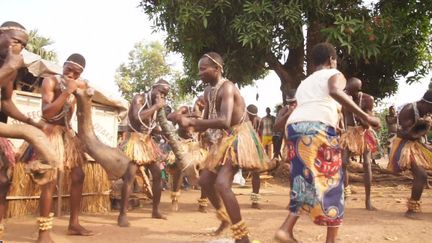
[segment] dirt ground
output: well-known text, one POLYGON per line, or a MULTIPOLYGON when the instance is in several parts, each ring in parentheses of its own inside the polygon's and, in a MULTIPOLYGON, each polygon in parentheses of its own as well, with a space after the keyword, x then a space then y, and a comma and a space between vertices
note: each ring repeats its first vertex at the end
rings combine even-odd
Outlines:
MULTIPOLYGON (((56 242, 76 242, 80 241, 96 243, 115 242, 204 242, 219 243, 232 242, 230 230, 226 230, 221 236, 216 237, 208 235, 218 224, 213 208, 206 214, 197 211, 197 205, 196 201, 199 196, 199 190, 190 190, 182 193, 180 200, 180 210, 176 212, 170 212, 170 191, 163 192, 161 207, 162 211, 168 216, 168 220, 158 220, 150 218, 151 208, 150 201, 143 201, 143 206, 129 212, 131 227, 127 228, 121 228, 116 225, 117 211, 102 215, 82 215, 81 221, 85 226, 94 231, 97 235, 89 237, 67 236, 66 232, 68 220, 68 216, 55 219, 55 226, 53 230, 53 237, 56 242)), ((409 184, 399 185, 390 182, 390 185, 374 185, 372 194, 374 204, 379 210, 372 212, 364 209, 364 190, 361 184, 353 185, 353 193, 346 203, 344 223, 339 232, 338 242, 431 242, 432 234, 432 190, 426 189, 423 194, 423 207, 422 220, 412 220, 404 217, 406 199, 410 194, 409 184)), ((273 242, 273 235, 277 228, 281 225, 288 213, 286 209, 289 199, 289 190, 287 185, 272 180, 261 189, 263 210, 250 209, 249 194, 251 190, 250 184, 242 188, 237 187, 234 189, 241 206, 243 217, 250 229, 251 239, 255 242, 273 242)), ((35 217, 29 216, 20 218, 8 219, 6 225, 6 232, 2 238, 4 242, 33 242, 37 236, 35 217)), ((296 238, 301 242, 324 242, 327 228, 314 225, 307 215, 303 215, 299 220, 295 229, 296 238)))

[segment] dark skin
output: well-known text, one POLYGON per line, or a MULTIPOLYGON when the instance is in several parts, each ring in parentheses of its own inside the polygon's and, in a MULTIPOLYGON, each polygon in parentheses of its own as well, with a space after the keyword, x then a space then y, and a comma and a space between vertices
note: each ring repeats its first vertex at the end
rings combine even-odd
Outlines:
POLYGON ((295 101, 289 103, 281 109, 277 115, 275 122, 274 129, 275 131, 284 132, 285 128, 285 125, 289 117, 297 106, 297 102, 295 101))
MULTIPOLYGON (((37 122, 20 112, 12 101, 13 87, 13 83, 16 77, 18 69, 25 65, 21 54, 28 40, 28 36, 24 32, 16 30, 0 31, 0 75, 1 97, 1 108, 2 112, 16 120, 41 128, 44 126, 44 122, 37 122)), ((52 190, 55 185, 54 183, 49 183, 41 187, 41 196, 39 202, 40 216, 44 217, 48 217, 52 207, 52 190)), ((4 170, 0 170, 0 223, 2 220, 6 211, 6 196, 10 188, 10 179, 7 175, 8 168, 4 168, 4 170)), ((45 231, 39 231, 37 242, 53 242, 50 235, 50 230, 45 231)))
MULTIPOLYGON (((363 120, 368 124, 374 127, 379 127, 380 124, 379 119, 369 115, 356 105, 353 101, 343 90, 346 83, 346 80, 343 74, 339 73, 330 77, 328 83, 329 95, 336 101, 349 111, 353 113, 363 120)), ((298 216, 290 213, 280 228, 276 233, 275 237, 283 242, 297 242, 294 237, 293 232, 294 227, 298 219, 298 216)), ((315 70, 316 71, 324 69, 336 68, 337 64, 336 58, 330 56, 327 62, 319 65, 316 65, 315 70)), ((338 230, 338 227, 327 227, 326 243, 332 243, 336 242, 336 238, 338 230)))
MULTIPOLYGON (((414 111, 412 104, 408 104, 402 109, 399 114, 399 122, 400 126, 398 132, 398 136, 404 139, 411 140, 418 140, 428 132, 430 128, 421 133, 414 132, 415 126, 417 125, 415 120, 414 111)), ((420 200, 424 187, 427 183, 427 174, 424 168, 418 166, 414 160, 411 164, 411 169, 410 169, 413 174, 413 182, 411 194, 411 199, 416 201, 420 200)), ((417 101, 417 108, 419 112, 420 117, 424 117, 432 112, 432 105, 427 103, 423 101, 417 101)), ((417 214, 411 210, 407 210, 405 214, 406 217, 414 219, 418 219, 417 214)))
MULTIPOLYGON (((142 131, 144 126, 140 122, 138 116, 139 115, 144 124, 149 125, 154 113, 166 105, 166 97, 169 91, 169 86, 156 86, 152 89, 151 96, 152 105, 149 107, 144 109, 138 114, 140 108, 144 106, 146 101, 145 94, 141 94, 135 95, 131 103, 128 115, 129 120, 132 126, 139 131, 142 131)), ((128 170, 125 175, 122 190, 122 195, 120 213, 118 217, 118 225, 122 227, 126 227, 130 226, 127 216, 128 200, 130 196, 134 179, 133 178, 136 174, 139 166, 135 163, 129 163, 128 170)), ((161 169, 160 168, 159 162, 155 161, 144 166, 151 172, 153 179, 152 187, 153 199, 152 218, 163 219, 167 219, 159 212, 159 207, 162 189, 161 169)), ((151 132, 157 132, 155 129, 151 132)))
POLYGON ((394 107, 392 105, 389 109, 389 114, 385 116, 385 119, 387 124, 388 132, 389 134, 393 133, 397 133, 397 115, 394 107))
MULTIPOLYGON (((195 119, 182 116, 177 116, 175 120, 180 126, 187 127, 192 127, 199 131, 203 131, 209 128, 222 129, 228 129, 233 126, 239 124, 243 118, 245 110, 245 103, 239 91, 232 82, 227 81, 220 88, 216 98, 216 107, 217 117, 213 119, 209 119, 209 103, 206 104, 204 119, 195 119)), ((234 175, 239 168, 232 165, 232 161, 228 160, 224 165, 222 165, 217 173, 205 169, 201 172, 200 179, 200 185, 205 192, 213 206, 217 209, 221 208, 220 198, 221 198, 232 223, 235 224, 241 221, 240 207, 234 193, 231 188, 234 175)), ((199 75, 202 81, 208 85, 205 89, 204 94, 205 100, 209 100, 211 88, 215 86, 222 81, 222 75, 221 68, 209 59, 206 57, 200 59, 198 64, 199 70, 199 75)), ((222 222, 216 233, 220 233, 224 228, 228 227, 228 223, 222 222)), ((236 240, 236 242, 249 242, 249 239, 246 237, 240 240, 236 240)))
MULTIPOLYGON (((175 117, 180 115, 185 116, 196 118, 201 118, 203 115, 205 104, 204 96, 200 95, 191 110, 188 106, 182 106, 175 111, 169 114, 167 117, 168 120, 172 120, 175 117)), ((182 178, 182 173, 179 171, 175 171, 173 175, 173 192, 177 192, 181 190, 180 189, 182 178)), ((189 139, 193 138, 194 131, 191 127, 185 128, 180 126, 178 130, 179 136, 184 139, 189 139)), ((178 208, 178 202, 175 198, 172 201, 172 210, 177 212, 178 208)), ((205 213, 207 212, 207 208, 200 205, 198 211, 205 213)), ((202 189, 200 199, 206 199, 207 197, 202 189)))
MULTIPOLYGON (((252 173, 252 192, 256 194, 259 194, 260 186, 260 173, 255 171, 253 172, 252 173)), ((261 121, 260 117, 256 116, 258 115, 248 113, 248 118, 252 123, 252 125, 256 133, 257 132, 258 134, 259 129, 259 125, 261 121)), ((261 209, 261 207, 259 203, 257 202, 252 202, 251 207, 257 209, 261 209)))
MULTIPOLYGON (((259 134, 262 135, 263 135, 263 126, 262 121, 264 118, 269 119, 271 119, 274 125, 275 119, 276 118, 269 113, 271 112, 269 108, 267 108, 266 111, 266 115, 263 119, 262 117, 259 128, 259 134)), ((267 144, 264 148, 267 154, 267 155, 271 156, 272 152, 272 146, 267 144)))
MULTIPOLYGON (((87 84, 79 78, 83 70, 77 65, 69 63, 65 63, 63 70, 63 74, 62 79, 64 80, 66 88, 64 91, 61 90, 57 80, 54 76, 48 77, 43 80, 42 87, 42 114, 45 119, 50 119, 61 112, 64 105, 72 93, 73 94, 77 88, 87 89, 87 84)), ((88 236, 93 235, 93 232, 86 229, 79 224, 79 215, 81 203, 84 178, 85 176, 82 167, 78 166, 71 169, 71 178, 70 201, 71 208, 70 213, 70 217, 68 229, 68 234, 73 235, 79 235, 88 236)), ((54 125, 66 126, 64 118, 51 123, 47 123, 48 125, 44 127, 44 132, 50 134, 54 125)), ((66 121, 69 123, 75 108, 76 101, 74 97, 71 106, 70 112, 68 115, 69 121, 66 121)))
MULTIPOLYGON (((353 78, 347 85, 346 90, 347 94, 351 96, 353 100, 356 104, 361 104, 361 109, 367 114, 372 116, 373 112, 374 98, 369 95, 364 93, 360 96, 360 91, 362 86, 362 82, 358 79, 353 78)), ((362 155, 363 161, 364 178, 365 196, 365 208, 368 210, 376 210, 376 208, 372 205, 370 196, 372 180, 371 157, 371 152, 366 149, 362 155)), ((349 183, 349 178, 347 168, 349 161, 350 151, 344 148, 342 156, 343 163, 344 181, 344 186, 347 187, 349 183)), ((347 126, 356 126, 353 113, 343 108, 344 117, 347 126)), ((361 119, 355 118, 365 129, 369 128, 369 124, 361 119)))

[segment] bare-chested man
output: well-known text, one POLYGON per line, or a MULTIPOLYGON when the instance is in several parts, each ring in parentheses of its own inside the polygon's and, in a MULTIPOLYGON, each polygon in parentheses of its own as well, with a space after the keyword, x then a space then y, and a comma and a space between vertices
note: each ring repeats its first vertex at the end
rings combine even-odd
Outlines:
POLYGON ((263 155, 263 149, 258 140, 258 137, 247 118, 245 102, 238 89, 232 82, 222 77, 223 69, 223 61, 221 56, 214 52, 210 52, 203 55, 198 63, 199 75, 202 81, 209 85, 205 88, 204 95, 207 102, 205 110, 204 119, 195 119, 183 116, 177 116, 175 121, 184 127, 192 127, 199 131, 206 131, 208 138, 213 144, 209 150, 209 154, 205 162, 205 168, 202 172, 200 178, 200 184, 214 207, 217 209, 217 216, 221 221, 221 225, 215 233, 219 233, 231 223, 233 224, 231 227, 236 242, 249 242, 247 228, 241 216, 238 202, 231 188, 234 175, 239 168, 254 170, 260 170, 268 158, 263 155), (221 198, 226 209, 226 212, 219 199, 221 198))
MULTIPOLYGON (((202 164, 207 154, 207 148, 204 148, 204 145, 200 141, 200 135, 191 128, 187 128, 179 126, 178 130, 178 134, 181 139, 186 153, 192 154, 194 155, 190 157, 195 161, 191 162, 196 166, 195 168, 199 170, 202 168, 202 164)), ((193 106, 181 106, 175 111, 169 114, 167 117, 168 120, 172 120, 175 116, 179 115, 183 115, 194 118, 202 119, 205 106, 205 100, 203 95, 200 95, 197 99, 193 106)), ((178 198, 180 194, 180 187, 183 175, 182 171, 173 170, 173 187, 171 196, 172 202, 172 207, 173 211, 178 211, 178 198)), ((207 198, 202 189, 200 199, 198 199, 198 211, 205 213, 207 212, 207 208, 208 202, 207 198)), ((192 182, 197 181, 195 178, 189 178, 189 181, 192 182)))
MULTIPOLYGON (((129 171, 128 175, 135 175, 139 166, 144 166, 150 170, 153 179, 152 184, 153 201, 152 218, 165 219, 167 218, 160 213, 159 208, 162 186, 160 163, 166 157, 156 144, 152 137, 152 133, 157 132, 158 127, 156 118, 158 110, 162 108, 166 105, 166 98, 170 89, 169 83, 162 79, 153 85, 149 92, 135 95, 132 100, 128 114, 128 130, 126 142, 122 146, 123 150, 132 161, 129 165, 128 169, 129 171)), ((120 213, 118 219, 118 225, 122 227, 128 227, 130 224, 127 218, 128 201, 131 191, 131 187, 133 183, 133 178, 126 178, 131 183, 124 183, 122 190, 122 197, 120 213)))
POLYGON ((67 234, 89 236, 94 234, 79 224, 79 215, 81 204, 84 178, 85 176, 82 167, 83 163, 87 163, 84 152, 81 148, 78 138, 71 127, 71 120, 76 104, 76 100, 73 94, 77 88, 86 88, 87 84, 84 80, 80 79, 80 75, 84 71, 85 65, 85 60, 83 56, 75 53, 68 57, 63 66, 63 71, 62 75, 51 76, 44 79, 42 83, 42 117, 48 124, 44 129, 44 131, 50 139, 54 150, 62 161, 64 170, 70 171, 71 184, 70 191, 70 216, 68 230, 67 234))
POLYGON ((388 115, 385 116, 385 120, 387 125, 388 135, 387 139, 387 143, 388 151, 387 150, 388 155, 390 154, 391 144, 392 140, 397 136, 397 131, 398 127, 397 120, 397 114, 394 106, 393 105, 389 107, 389 111, 388 115))
MULTIPOLYGON (((260 179, 260 174, 258 171, 254 171, 253 173, 252 171, 252 192, 250 196, 251 203, 251 207, 257 209, 261 209, 261 205, 259 203, 261 196, 259 193, 261 180, 260 179)), ((258 108, 254 105, 252 104, 247 106, 247 112, 249 120, 250 120, 255 131, 258 135, 260 129, 261 119, 257 114, 258 114, 258 108)))
MULTIPOLYGON (((348 175, 347 166, 349 162, 350 153, 362 156, 364 173, 365 201, 365 206, 367 210, 377 210, 371 203, 370 194, 372 181, 371 158, 371 154, 377 151, 378 142, 374 131, 370 129, 368 124, 357 117, 353 113, 348 111, 345 109, 343 113, 345 121, 346 132, 341 135, 341 146, 344 150, 342 155, 344 176, 344 184, 345 188, 348 188, 348 175)), ((351 96, 353 100, 363 111, 369 115, 373 115, 374 98, 367 94, 360 92, 362 85, 362 81, 356 78, 352 78, 348 80, 346 88, 346 93, 351 96)), ((348 190, 345 191, 349 193, 348 190)))
MULTIPOLYGON (((9 21, 4 23, 0 27, 0 75, 1 97, 1 112, 17 120, 37 127, 42 129, 43 123, 39 122, 35 122, 32 118, 26 116, 20 112, 12 101, 13 83, 16 77, 18 69, 24 66, 23 58, 20 53, 25 47, 28 40, 28 36, 27 32, 23 26, 15 22, 9 21)), ((5 138, 0 138, 0 149, 3 154, 2 158, 7 158, 8 161, 0 161, 0 236, 5 228, 1 222, 5 214, 6 206, 6 196, 10 188, 12 168, 15 162, 14 151, 9 141, 5 138)), ((40 219, 45 219, 46 223, 39 220, 39 233, 37 242, 52 242, 50 235, 53 217, 50 215, 52 202, 52 194, 50 188, 51 182, 41 187, 41 196, 39 201, 40 205, 40 219)))
POLYGON ((432 122, 431 116, 432 112, 432 90, 428 90, 424 95, 421 100, 405 105, 399 113, 398 118, 399 124, 397 136, 393 141, 390 153, 388 167, 394 172, 399 172, 410 169, 414 176, 411 195, 407 203, 407 210, 405 216, 415 219, 419 219, 418 214, 421 210, 421 198, 424 187, 427 182, 427 176, 426 169, 432 169, 432 148, 423 141, 423 136, 429 132, 431 128, 432 122))

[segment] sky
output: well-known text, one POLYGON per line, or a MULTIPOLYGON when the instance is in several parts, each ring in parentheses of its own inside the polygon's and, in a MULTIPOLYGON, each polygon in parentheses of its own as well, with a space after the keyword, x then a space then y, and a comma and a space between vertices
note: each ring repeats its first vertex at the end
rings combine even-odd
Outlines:
MULTIPOLYGON (((141 9, 137 8, 140 0, 76 0, 72 1, 62 0, 0 0, 0 7, 2 11, 0 22, 15 21, 24 25, 28 30, 37 29, 40 35, 53 39, 54 43, 51 47, 58 55, 59 62, 62 63, 72 53, 81 53, 86 59, 86 68, 82 76, 90 81, 93 86, 104 91, 114 97, 121 97, 114 80, 115 71, 120 64, 127 61, 129 51, 133 49, 134 44, 141 41, 149 42, 156 41, 163 43, 165 33, 155 33, 151 27, 152 23, 141 9)), ((273 108, 281 102, 280 80, 274 72, 270 72, 266 78, 257 81, 254 85, 242 88, 241 92, 247 104, 254 104, 258 106, 260 116, 264 116, 266 107, 273 108), (259 100, 256 101, 256 93, 259 93, 259 100)), ((417 100, 423 95, 431 79, 430 75, 419 83, 408 86, 401 79, 398 93, 394 96, 384 100, 386 104, 393 104, 400 105, 417 100)), ((177 54, 169 59, 169 63, 176 68, 181 68, 182 63, 181 55, 177 54)))

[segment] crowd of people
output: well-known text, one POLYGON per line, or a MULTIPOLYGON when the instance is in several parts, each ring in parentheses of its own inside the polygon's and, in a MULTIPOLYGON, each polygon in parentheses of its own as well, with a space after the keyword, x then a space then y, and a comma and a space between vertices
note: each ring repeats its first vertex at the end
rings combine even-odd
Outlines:
MULTIPOLYGON (((272 116, 270 107, 266 109, 266 116, 259 119, 257 106, 246 104, 235 82, 224 77, 224 62, 220 54, 213 52, 204 53, 197 64, 201 81, 206 85, 203 95, 199 97, 193 107, 182 106, 168 115, 168 120, 178 126, 178 141, 183 147, 182 152, 192 154, 189 165, 197 170, 196 177, 189 173, 189 181, 197 181, 202 193, 197 208, 204 213, 209 201, 215 209, 220 223, 215 235, 227 228, 231 228, 235 242, 249 242, 249 232, 236 197, 232 189, 234 175, 240 170, 252 172, 251 207, 259 208, 260 173, 274 169, 279 161, 288 161, 291 165, 289 214, 274 235, 277 242, 297 242, 293 230, 301 212, 307 212, 314 223, 327 227, 326 242, 335 242, 338 230, 342 223, 344 214, 344 198, 349 192, 347 167, 353 154, 361 156, 364 170, 365 206, 366 210, 375 210, 370 197, 372 176, 370 155, 378 149, 376 131, 381 125, 380 120, 373 115, 374 97, 361 91, 362 81, 354 76, 347 79, 337 68, 337 55, 335 47, 328 43, 319 43, 311 50, 311 61, 315 70, 296 89, 288 91, 282 106, 278 107, 276 116, 272 116)), ((85 58, 79 54, 71 54, 63 64, 63 74, 46 77, 42 83, 42 121, 35 121, 21 113, 11 100, 13 85, 17 72, 24 64, 20 53, 25 47, 29 37, 25 28, 18 23, 10 21, 0 25, 0 63, 1 111, 9 116, 42 130, 59 159, 58 169, 70 171, 71 177, 69 234, 86 236, 94 233, 81 225, 79 219, 84 173, 81 167, 86 159, 78 138, 71 127, 71 118, 76 106, 75 90, 89 87, 80 77, 85 67, 85 58)), ((395 172, 411 170, 414 176, 412 193, 408 201, 406 216, 415 218, 420 211, 422 191, 427 181, 426 169, 432 168, 432 149, 423 139, 431 127, 432 91, 426 90, 421 100, 405 105, 397 114, 393 108, 385 119, 389 125, 389 168, 395 172)), ((151 90, 137 94, 132 99, 127 116, 128 127, 120 147, 130 160, 127 176, 133 176, 142 165, 152 174, 152 218, 166 219, 159 209, 162 187, 161 162, 166 161, 167 155, 156 143, 154 135, 164 133, 156 114, 167 105, 167 97, 170 91, 170 83, 162 78, 152 85, 151 90)), ((50 233, 53 226, 52 199, 55 184, 53 179, 43 184, 40 199, 40 215, 37 219, 39 230, 37 242, 53 242, 50 233)), ((5 216, 6 194, 10 186, 10 174, 15 162, 7 137, 0 139, 2 158, 0 168, 0 220, 5 216)), ((130 226, 127 216, 128 202, 133 182, 132 178, 124 178, 118 225, 124 227, 130 226)), ((180 168, 175 158, 165 166, 175 176, 172 195, 173 208, 177 211, 182 174, 187 168, 180 168)), ((28 163, 39 158, 31 143, 20 161, 28 163)))

